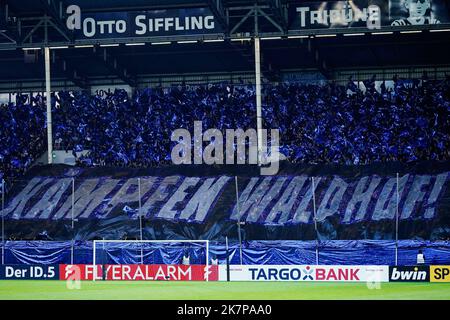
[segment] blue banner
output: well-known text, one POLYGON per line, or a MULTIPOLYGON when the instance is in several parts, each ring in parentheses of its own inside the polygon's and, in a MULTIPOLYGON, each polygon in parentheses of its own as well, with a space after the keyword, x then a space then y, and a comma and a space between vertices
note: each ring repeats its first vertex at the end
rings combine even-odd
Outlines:
MULTIPOLYGON (((396 265, 396 241, 374 240, 330 240, 318 242, 313 241, 291 241, 287 240, 265 241, 254 240, 242 242, 242 262, 246 265, 259 265, 268 264, 275 265, 284 264, 291 265, 316 264, 316 249, 318 249, 318 260, 321 265, 396 265)), ((72 246, 72 241, 6 241, 5 246, 5 264, 31 264, 29 265, 43 264, 51 266, 57 264, 93 264, 93 243, 89 241, 73 243, 73 261, 71 256, 72 246)), ((418 251, 423 250, 426 265, 450 265, 450 241, 427 241, 399 240, 398 247, 397 265, 411 266, 416 264, 418 251)), ((188 248, 192 264, 200 264, 205 262, 205 246, 186 244, 176 246, 165 243, 145 244, 144 257, 144 263, 153 264, 178 264, 188 248)), ((137 264, 141 262, 141 243, 121 242, 117 243, 107 243, 101 246, 97 243, 97 263, 105 262, 109 264, 137 264)), ((224 264, 226 259, 225 242, 210 241, 209 250, 210 257, 216 256, 220 264, 224 264)), ((230 264, 240 264, 240 253, 238 241, 229 242, 230 264)))

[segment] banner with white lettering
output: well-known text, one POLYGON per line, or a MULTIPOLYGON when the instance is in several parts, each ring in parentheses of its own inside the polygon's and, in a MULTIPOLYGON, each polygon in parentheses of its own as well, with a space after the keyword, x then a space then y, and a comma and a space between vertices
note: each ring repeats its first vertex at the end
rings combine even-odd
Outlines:
POLYGON ((15 265, 0 265, 0 280, 59 280, 59 266, 54 264, 55 265, 48 265, 26 264, 17 264, 15 265))
POLYGON ((82 8, 72 5, 67 8, 68 17, 66 23, 69 30, 74 30, 76 39, 96 39, 119 38, 151 37, 158 36, 189 35, 197 35, 223 32, 220 25, 216 23, 215 18, 211 11, 207 8, 170 9, 146 11, 133 11, 94 13, 88 12, 84 12, 82 8))
POLYGON ((315 29, 364 28, 374 30, 389 26, 399 26, 424 25, 450 23, 450 8, 448 2, 444 0, 392 0, 388 1, 380 0, 357 0, 355 1, 321 1, 302 4, 291 8, 290 13, 290 30, 315 29))
POLYGON ((192 167, 187 175, 183 168, 175 166, 170 168, 138 172, 125 169, 68 169, 64 166, 48 168, 44 172, 37 167, 28 179, 16 182, 8 195, 4 211, 6 237, 19 239, 68 240, 75 236, 77 240, 110 239, 140 239, 140 214, 142 218, 144 236, 149 239, 205 239, 222 241, 225 236, 235 240, 238 236, 238 221, 243 240, 315 240, 318 234, 320 240, 395 239, 395 225, 398 218, 400 239, 418 238, 429 240, 439 240, 448 237, 450 226, 450 191, 448 187, 450 176, 449 163, 428 163, 408 166, 382 165, 352 167, 314 166, 285 166, 278 176, 248 176, 254 167, 209 174, 205 169, 192 167), (237 176, 239 201, 236 198, 235 175, 237 176), (397 179, 396 170, 400 171, 397 179))
POLYGON ((121 264, 111 265, 67 265, 61 264, 59 267, 60 280, 95 280, 114 280, 137 281, 210 281, 218 281, 218 266, 197 265, 179 265, 135 264, 125 265, 121 264))

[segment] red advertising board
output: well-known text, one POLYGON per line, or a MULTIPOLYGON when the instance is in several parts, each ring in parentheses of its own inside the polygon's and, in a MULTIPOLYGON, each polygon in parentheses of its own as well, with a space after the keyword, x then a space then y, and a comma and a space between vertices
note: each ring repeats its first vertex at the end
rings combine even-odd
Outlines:
MULTIPOLYGON (((206 281, 207 277, 209 281, 218 281, 218 265, 213 265, 209 266, 208 271, 206 265, 192 265, 188 266, 184 265, 105 265, 105 280, 116 280, 135 281, 150 280, 173 281, 206 281)), ((95 280, 102 280, 103 276, 102 265, 96 265, 94 269, 93 265, 60 265, 60 280, 94 280, 95 269, 97 270, 95 280)))

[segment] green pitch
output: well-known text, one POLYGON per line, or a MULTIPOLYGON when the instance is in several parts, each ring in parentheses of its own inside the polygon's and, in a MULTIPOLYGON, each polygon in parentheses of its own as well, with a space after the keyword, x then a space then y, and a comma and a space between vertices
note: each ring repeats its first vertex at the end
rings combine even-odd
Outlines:
POLYGON ((438 299, 450 300, 450 283, 382 283, 380 288, 369 289, 365 283, 356 283, 270 282, 182 282, 137 281, 133 282, 121 281, 94 282, 82 281, 80 289, 68 289, 65 281, 0 281, 0 299, 77 299, 82 300, 87 299, 91 300, 102 299, 130 299, 134 300, 143 299, 205 300, 209 299, 222 300, 257 299, 280 299, 285 300, 324 299, 438 299))

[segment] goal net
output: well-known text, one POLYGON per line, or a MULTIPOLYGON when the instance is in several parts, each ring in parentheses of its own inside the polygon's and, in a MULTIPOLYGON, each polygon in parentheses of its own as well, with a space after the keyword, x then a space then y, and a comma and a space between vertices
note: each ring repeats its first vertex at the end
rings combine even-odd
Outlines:
POLYGON ((93 280, 188 280, 209 281, 210 269, 209 240, 93 240, 93 267, 94 273, 93 280))

